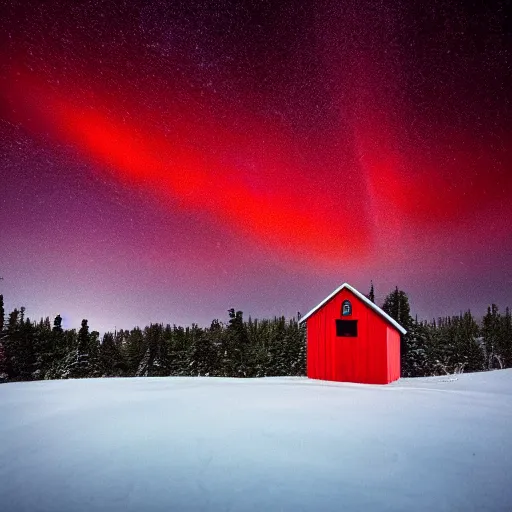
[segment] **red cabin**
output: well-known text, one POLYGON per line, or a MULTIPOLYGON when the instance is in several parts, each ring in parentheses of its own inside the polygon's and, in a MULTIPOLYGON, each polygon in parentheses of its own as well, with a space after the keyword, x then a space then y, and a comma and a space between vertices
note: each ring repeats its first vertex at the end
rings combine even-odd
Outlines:
POLYGON ((345 382, 376 384, 387 384, 400 378, 400 334, 405 334, 406 330, 374 303, 347 283, 344 283, 301 319, 300 322, 307 322, 307 374, 308 378, 345 382))

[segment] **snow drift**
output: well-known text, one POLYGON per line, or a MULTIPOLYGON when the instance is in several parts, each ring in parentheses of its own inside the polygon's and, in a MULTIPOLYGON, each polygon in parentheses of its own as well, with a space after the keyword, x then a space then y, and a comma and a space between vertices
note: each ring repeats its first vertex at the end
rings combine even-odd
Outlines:
POLYGON ((512 369, 485 373, 418 379, 403 379, 386 387, 309 380, 305 378, 226 379, 218 378, 154 378, 96 379, 0 384, 0 507, 3 512, 148 511, 309 511, 512 510, 512 434, 512 369))

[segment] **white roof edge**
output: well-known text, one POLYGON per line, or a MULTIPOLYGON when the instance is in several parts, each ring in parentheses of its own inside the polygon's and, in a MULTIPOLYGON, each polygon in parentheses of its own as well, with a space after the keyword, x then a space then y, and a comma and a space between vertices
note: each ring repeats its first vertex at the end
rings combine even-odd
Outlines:
POLYGON ((300 319, 299 323, 303 322, 324 305, 329 301, 343 289, 347 289, 350 291, 366 304, 373 310, 384 318, 396 328, 400 332, 405 335, 407 331, 397 322, 385 312, 375 304, 357 290, 347 283, 343 283, 342 285, 335 290, 319 304, 310 311, 304 316, 300 319))

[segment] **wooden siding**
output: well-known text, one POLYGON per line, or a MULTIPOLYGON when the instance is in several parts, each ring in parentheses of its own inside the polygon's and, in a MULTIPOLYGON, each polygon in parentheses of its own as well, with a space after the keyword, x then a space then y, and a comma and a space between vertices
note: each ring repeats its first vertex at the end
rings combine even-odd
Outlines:
POLYGON ((307 320, 307 374, 309 378, 337 381, 382 384, 388 383, 400 377, 400 336, 397 330, 350 291, 343 289, 307 320), (358 337, 336 337, 336 319, 354 320, 358 322, 358 337), (352 303, 352 315, 343 317, 341 314, 342 302, 347 299, 352 303))

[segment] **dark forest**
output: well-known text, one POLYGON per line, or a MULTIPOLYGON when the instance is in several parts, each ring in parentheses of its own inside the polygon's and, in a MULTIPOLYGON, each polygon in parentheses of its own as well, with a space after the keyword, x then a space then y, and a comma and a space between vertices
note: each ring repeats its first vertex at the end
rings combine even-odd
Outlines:
MULTIPOLYGON (((2 294, 0 297, 0 382, 99 377, 188 376, 240 377, 301 376, 306 374, 306 328, 299 323, 300 314, 295 318, 275 317, 271 319, 243 319, 243 312, 229 309, 227 323, 214 319, 209 327, 151 324, 145 327, 105 333, 102 337, 83 320, 80 329, 63 329, 60 314, 52 320, 48 317, 33 322, 27 315, 24 307, 16 308, 6 316, 2 294)), ((502 314, 496 305, 491 305, 479 323, 469 310, 457 316, 443 317, 427 322, 412 318, 408 295, 397 288, 386 296, 381 308, 408 330, 401 343, 402 377, 418 377, 491 370, 512 367, 512 318, 508 306, 502 314)), ((368 297, 373 300, 373 285, 368 297)))

